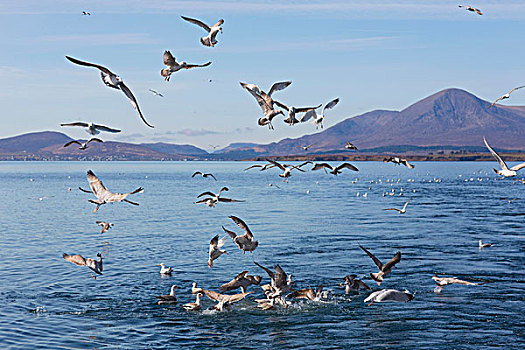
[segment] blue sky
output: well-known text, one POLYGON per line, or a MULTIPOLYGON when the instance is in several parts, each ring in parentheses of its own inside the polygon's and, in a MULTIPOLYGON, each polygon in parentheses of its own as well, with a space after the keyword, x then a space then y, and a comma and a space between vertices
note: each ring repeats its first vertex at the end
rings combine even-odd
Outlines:
MULTIPOLYGON (((119 135, 103 134, 104 140, 187 143, 207 148, 209 144, 227 145, 232 142, 271 142, 315 132, 314 125, 307 123, 290 128, 279 120, 274 120, 275 132, 257 125, 260 109, 253 98, 239 86, 239 81, 257 84, 266 91, 274 81, 293 80, 293 85, 273 97, 295 106, 314 105, 339 97, 341 103, 326 114, 326 128, 349 117, 377 109, 402 109, 422 98, 447 87, 463 88, 486 100, 493 100, 514 87, 525 84, 522 59, 525 49, 525 2, 511 0, 491 1, 329 1, 71 1, 17 1, 5 0, 0 3, 0 100, 3 123, 0 138, 41 130, 58 130, 74 137, 87 137, 83 131, 58 126, 62 122, 91 121, 122 129, 119 135), (121 76, 134 93, 146 118, 156 129, 149 129, 143 124, 122 93, 104 86, 97 70, 73 65, 65 59, 67 55, 104 65, 121 76), (177 59, 195 63, 213 62, 210 67, 175 73, 168 83, 159 75, 164 50, 170 50, 177 59), (182 20, 180 15, 198 18, 211 24, 224 17, 223 34, 217 35, 218 45, 211 49, 198 43, 205 31, 182 20), (480 16, 456 7, 461 3, 479 7, 485 14, 480 16), (151 88, 163 93, 165 98, 155 97, 147 91, 151 88), (92 16, 81 16, 83 10, 90 12, 92 16)), ((525 105, 525 92, 517 91, 506 104, 525 105)))

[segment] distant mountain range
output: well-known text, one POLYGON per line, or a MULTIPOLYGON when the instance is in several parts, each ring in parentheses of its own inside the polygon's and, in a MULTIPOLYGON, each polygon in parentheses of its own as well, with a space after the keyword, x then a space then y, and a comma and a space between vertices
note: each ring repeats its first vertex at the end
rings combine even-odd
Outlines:
POLYGON ((176 160, 223 159, 234 160, 268 156, 313 154, 318 155, 350 152, 344 150, 345 141, 350 141, 359 148, 359 152, 386 153, 425 152, 444 150, 460 150, 464 149, 487 152, 482 140, 484 136, 495 149, 514 151, 525 150, 525 106, 506 106, 496 105, 489 109, 489 103, 461 89, 446 89, 430 96, 400 111, 375 110, 355 117, 349 118, 325 130, 293 139, 288 138, 271 144, 234 143, 223 149, 210 153, 191 145, 180 145, 165 143, 150 143, 136 144, 111 141, 93 145, 83 152, 72 146, 64 149, 63 144, 73 139, 62 133, 46 131, 26 134, 0 140, 0 159, 44 159, 71 160, 76 159, 125 160, 176 160), (300 146, 314 144, 306 154, 300 146))

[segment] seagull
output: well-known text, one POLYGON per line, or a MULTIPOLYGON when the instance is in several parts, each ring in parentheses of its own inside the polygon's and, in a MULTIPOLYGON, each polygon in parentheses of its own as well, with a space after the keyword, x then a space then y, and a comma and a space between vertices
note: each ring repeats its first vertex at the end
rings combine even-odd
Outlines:
POLYGON ((381 272, 376 273, 369 273, 372 279, 377 282, 378 286, 383 282, 383 277, 389 274, 391 270, 396 264, 400 262, 401 258, 401 253, 397 252, 392 259, 383 265, 382 262, 366 249, 360 245, 359 246, 374 262, 381 272))
POLYGON ((300 168, 303 166, 312 162, 307 161, 299 165, 293 166, 285 164, 281 164, 276 161, 269 159, 265 159, 265 160, 274 165, 280 169, 284 172, 283 174, 279 174, 279 176, 283 178, 283 182, 288 182, 288 177, 292 176, 291 171, 295 169, 299 170, 297 171, 306 172, 300 168))
POLYGON ((90 12, 82 11, 82 15, 86 16, 86 15, 90 16, 92 14, 88 13, 90 12))
POLYGON ((213 261, 220 257, 223 254, 228 254, 228 252, 220 249, 224 244, 226 242, 227 236, 224 237, 219 240, 219 235, 216 235, 215 237, 211 239, 210 243, 209 252, 208 266, 211 268, 213 267, 213 261))
POLYGON ((514 179, 514 181, 519 181, 523 183, 524 184, 525 184, 525 180, 523 179, 514 179))
POLYGON ((191 293, 194 294, 202 293, 202 288, 198 288, 196 282, 193 282, 192 285, 191 293))
POLYGON ((411 200, 413 198, 410 198, 404 205, 402 209, 392 208, 388 208, 383 210, 395 210, 399 212, 399 214, 405 214, 406 212, 406 208, 408 204, 411 200))
POLYGON ((316 112, 317 107, 309 110, 301 117, 299 121, 301 122, 305 122, 312 118, 314 119, 313 122, 316 127, 317 130, 319 126, 323 129, 324 114, 326 109, 331 109, 337 105, 339 101, 339 97, 329 102, 322 108, 321 112, 322 113, 318 115, 316 112))
POLYGON ((103 267, 102 257, 100 253, 97 253, 98 261, 94 259, 90 258, 85 258, 78 254, 74 255, 70 255, 66 253, 63 253, 63 258, 67 261, 79 266, 87 266, 92 272, 90 277, 96 279, 96 274, 102 275, 103 267), (94 271, 95 275, 92 275, 94 271))
POLYGON ((114 226, 114 224, 112 223, 101 221, 96 221, 96 225, 97 224, 102 227, 101 233, 103 233, 107 232, 110 228, 114 226))
POLYGON ((168 295, 160 295, 155 297, 160 300, 156 303, 159 305, 166 304, 175 304, 177 303, 177 299, 175 295, 175 289, 179 289, 181 288, 175 285, 172 285, 171 287, 170 294, 168 295))
POLYGON ((352 142, 347 141, 345 147, 345 149, 354 150, 356 150, 357 152, 358 148, 356 146, 351 143, 352 142))
POLYGON ((197 311, 201 310, 201 296, 204 295, 200 293, 196 293, 196 299, 195 303, 187 303, 182 305, 183 308, 189 311, 197 311))
POLYGON ((160 73, 165 79, 165 81, 169 81, 171 74, 176 72, 182 69, 189 69, 209 66, 212 62, 210 61, 206 63, 201 65, 191 64, 187 64, 185 61, 177 62, 175 58, 169 51, 165 51, 163 57, 163 63, 168 67, 161 70, 160 73))
POLYGON ((79 141, 75 140, 73 140, 65 144, 63 147, 67 147, 73 144, 78 144, 80 147, 77 149, 83 150, 87 149, 89 146, 87 145, 91 142, 97 142, 101 143, 104 142, 100 139, 96 138, 92 138, 87 141, 88 142, 83 143, 79 141))
POLYGON ((478 243, 479 249, 480 251, 484 248, 492 247, 494 244, 490 243, 482 243, 482 240, 479 240, 478 243))
MULTIPOLYGON (((271 280, 270 286, 266 288, 270 293, 267 295, 271 298, 282 297, 286 293, 292 290, 292 283, 291 279, 292 275, 287 276, 287 275, 278 263, 274 269, 275 273, 263 266, 254 261, 257 266, 261 268, 267 273, 271 280)), ((284 305, 284 299, 279 301, 284 305)))
POLYGON ((371 288, 365 283, 357 278, 357 275, 353 274, 344 277, 344 279, 345 293, 348 294, 352 291, 357 291, 362 287, 367 290, 371 290, 371 288))
POLYGON ((464 8, 469 11, 477 13, 479 15, 483 15, 483 13, 478 9, 471 6, 459 5, 458 6, 458 7, 463 8, 464 8))
POLYGON ((488 108, 489 109, 497 103, 498 101, 510 98, 510 94, 516 90, 520 89, 525 87, 525 84, 524 86, 520 86, 513 89, 509 91, 509 92, 495 100, 488 108))
POLYGON ((207 177, 211 177, 216 181, 217 181, 216 177, 211 173, 203 173, 199 171, 196 171, 192 176, 192 178, 196 176, 196 175, 200 175, 205 178, 207 177))
POLYGON ((255 164, 243 170, 245 171, 245 172, 250 169, 254 168, 258 168, 258 167, 262 168, 259 170, 262 171, 272 168, 277 166, 276 165, 271 163, 269 163, 264 165, 256 164, 255 164))
POLYGON ((55 196, 42 196, 44 197, 40 197, 36 198, 40 201, 44 201, 42 200, 48 199, 53 197, 55 196))
POLYGON ((299 145, 297 146, 301 148, 305 151, 309 151, 307 150, 315 144, 309 144, 311 145, 303 146, 299 145))
POLYGON ((257 275, 253 276, 249 275, 247 270, 240 273, 231 281, 220 286, 218 291, 225 292, 233 290, 240 288, 242 293, 246 293, 246 289, 251 285, 259 285, 263 277, 257 275))
POLYGON ((431 278, 435 281, 437 285, 434 290, 435 293, 440 293, 445 286, 451 284, 473 285, 481 285, 485 283, 475 283, 462 280, 461 280, 456 277, 439 277, 436 273, 436 275, 431 278))
POLYGON ((517 171, 523 168, 525 168, 525 162, 514 166, 509 169, 505 162, 503 160, 489 145, 484 136, 484 142, 486 146, 489 150, 493 156, 498 162, 502 170, 493 169, 496 173, 497 174, 506 177, 512 177, 517 176, 517 171))
POLYGON ((280 82, 273 84, 268 94, 261 90, 257 85, 253 84, 247 84, 240 81, 240 85, 248 91, 256 100, 263 111, 264 117, 258 119, 258 125, 263 126, 268 125, 270 130, 274 128, 271 122, 274 117, 280 114, 285 115, 281 110, 275 110, 273 106, 276 102, 272 98, 271 96, 274 92, 282 90, 289 86, 293 82, 289 81, 284 82, 280 82))
POLYGON ((336 167, 331 165, 327 163, 314 163, 314 167, 310 170, 314 171, 319 170, 324 168, 330 170, 329 173, 336 175, 342 173, 342 169, 346 168, 355 171, 359 171, 356 167, 350 164, 345 162, 336 167))
POLYGON ((151 89, 148 90, 153 93, 155 96, 164 97, 163 95, 155 90, 151 89))
POLYGON ((173 271, 173 269, 171 267, 167 266, 166 267, 164 263, 159 263, 161 264, 156 265, 161 267, 159 273, 163 275, 171 275, 173 271))
POLYGON ((320 285, 315 290, 311 288, 306 288, 295 291, 287 295, 287 298, 303 298, 312 301, 317 301, 321 299, 323 295, 323 291, 324 285, 320 285))
POLYGON ((292 106, 290 107, 280 102, 276 101, 274 101, 275 104, 284 109, 288 112, 288 117, 285 119, 283 121, 291 126, 300 122, 299 120, 295 118, 296 114, 299 113, 307 112, 307 111, 316 109, 322 106, 321 104, 317 106, 313 107, 305 107, 297 108, 292 106))
POLYGON ((367 305, 370 306, 375 302, 408 302, 414 299, 414 295, 405 290, 404 292, 392 289, 384 289, 372 293, 363 301, 366 302, 370 301, 371 302, 367 305))
POLYGON ((80 190, 87 193, 93 193, 97 198, 97 200, 87 200, 90 202, 97 205, 94 211, 94 213, 98 211, 99 207, 104 204, 123 201, 135 205, 139 205, 138 203, 132 202, 126 199, 126 197, 132 194, 143 192, 143 188, 141 187, 131 192, 127 193, 114 193, 108 190, 91 170, 88 170, 87 175, 91 191, 86 190, 79 187, 80 190))
POLYGON ((407 168, 412 169, 414 168, 414 165, 410 164, 407 160, 399 157, 388 157, 390 158, 385 158, 384 157, 383 162, 391 162, 395 164, 395 165, 399 165, 401 164, 406 166, 407 168))
POLYGON ((219 302, 211 309, 215 309, 219 311, 224 311, 224 309, 228 308, 232 303, 237 302, 243 299, 248 295, 253 292, 242 293, 230 295, 222 294, 209 290, 202 289, 202 292, 211 300, 219 302))
POLYGON ((102 79, 105 85, 112 88, 122 91, 126 96, 129 100, 134 109, 136 110, 144 123, 148 126, 154 128, 145 119, 141 112, 136 99, 129 88, 125 85, 121 77, 113 73, 107 68, 97 64, 81 61, 72 57, 66 56, 68 60, 76 64, 90 67, 94 67, 100 70, 102 79))
POLYGON ((217 44, 216 37, 219 31, 222 33, 222 27, 221 27, 225 20, 221 19, 211 27, 204 23, 199 20, 183 16, 180 17, 185 20, 191 23, 199 26, 209 33, 207 36, 200 38, 200 41, 204 46, 213 47, 217 44))
POLYGON ((59 125, 62 126, 77 126, 87 128, 86 132, 87 132, 92 135, 96 135, 100 133, 100 131, 110 132, 113 133, 117 133, 121 132, 121 130, 110 128, 106 126, 96 124, 92 123, 78 122, 74 122, 70 123, 64 123, 59 125))
POLYGON ((209 146, 214 150, 218 148, 219 147, 221 146, 219 145, 214 145, 210 144, 209 146))
POLYGON ((246 233, 242 235, 237 235, 235 232, 228 230, 222 226, 223 230, 228 234, 233 241, 243 252, 244 255, 246 251, 252 252, 256 249, 258 245, 258 241, 254 241, 254 237, 247 224, 241 219, 235 216, 229 216, 229 218, 233 220, 235 224, 246 233))
POLYGON ((209 207, 215 207, 215 205, 219 202, 244 202, 244 200, 237 200, 229 198, 221 197, 220 196, 221 192, 230 190, 226 187, 222 187, 217 194, 215 194, 209 191, 204 192, 198 195, 197 198, 199 198, 206 195, 211 197, 207 197, 193 203, 196 204, 200 203, 204 203, 209 207))

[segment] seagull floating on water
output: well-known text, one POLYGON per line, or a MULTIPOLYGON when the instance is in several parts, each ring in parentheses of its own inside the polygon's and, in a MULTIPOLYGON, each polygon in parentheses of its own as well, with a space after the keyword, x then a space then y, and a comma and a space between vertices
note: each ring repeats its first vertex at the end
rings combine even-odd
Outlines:
POLYGON ((107 232, 110 228, 114 226, 114 224, 112 223, 101 221, 96 221, 96 224, 102 227, 101 233, 103 233, 107 232))
POLYGON ((66 253, 63 253, 63 258, 67 261, 79 266, 87 266, 92 272, 90 277, 96 279, 96 275, 102 275, 103 268, 103 264, 102 257, 100 253, 97 254, 98 260, 90 258, 85 258, 78 254, 74 255, 70 255, 66 253), (94 271, 95 275, 92 275, 94 271))
POLYGON ((121 132, 121 130, 110 128, 106 126, 92 123, 78 122, 74 122, 70 123, 64 123, 59 125, 62 126, 76 126, 83 127, 87 129, 86 132, 87 132, 92 135, 96 135, 100 133, 100 131, 110 132, 113 133, 117 133, 121 132))
POLYGON ((391 289, 382 289, 384 290, 377 291, 370 294, 364 301, 365 302, 371 301, 369 302, 371 303, 367 305, 370 306, 375 302, 379 303, 384 302, 408 302, 414 299, 414 295, 406 291, 402 292, 397 290, 391 289))
POLYGON ((157 303, 158 305, 167 304, 175 304, 177 303, 177 299, 175 295, 175 289, 179 289, 181 288, 175 285, 172 285, 171 287, 170 294, 166 295, 160 295, 155 297, 159 300, 157 303))
POLYGON ((163 275, 171 275, 173 271, 173 269, 171 267, 167 266, 166 267, 164 263, 159 263, 161 264, 156 265, 161 267, 159 273, 163 275))
POLYGON ((489 150, 493 156, 498 162, 502 170, 492 169, 494 170, 496 174, 506 177, 512 177, 517 176, 517 171, 523 168, 525 168, 525 162, 514 166, 509 169, 507 165, 503 160, 490 146, 484 137, 483 139, 486 146, 489 150))
POLYGON ((489 243, 483 243, 482 240, 478 240, 478 246, 480 251, 484 248, 488 248, 493 246, 495 244, 489 243))
POLYGON ((138 103, 136 99, 129 88, 125 85, 121 77, 115 74, 105 67, 100 65, 83 61, 68 56, 65 57, 72 62, 79 65, 91 67, 94 67, 100 70, 102 80, 106 86, 122 91, 126 96, 129 100, 134 109, 137 111, 140 117, 145 124, 150 127, 153 128, 145 119, 139 107, 138 103))
POLYGON ((206 63, 201 65, 193 64, 187 64, 185 61, 177 62, 174 56, 169 51, 165 51, 163 57, 163 63, 168 67, 161 70, 160 73, 165 79, 165 80, 169 82, 171 74, 176 72, 182 69, 189 69, 209 66, 212 62, 210 61, 206 63))
POLYGON ((391 260, 384 264, 369 251, 365 248, 360 245, 359 246, 374 262, 380 271, 381 272, 375 273, 369 273, 372 279, 377 282, 378 286, 383 282, 383 277, 389 274, 394 266, 401 261, 401 252, 397 252, 391 260))
POLYGON ((187 303, 182 305, 183 308, 189 311, 197 311, 201 310, 201 296, 204 295, 200 293, 196 293, 196 299, 195 303, 187 303))
POLYGON ((244 255, 246 251, 253 252, 258 246, 258 241, 255 241, 252 233, 247 224, 241 219, 235 216, 229 216, 229 218, 233 220, 237 226, 243 230, 246 233, 242 235, 237 235, 235 232, 228 230, 222 226, 223 230, 228 234, 233 241, 243 252, 244 255))
POLYGON ((222 33, 222 27, 221 27, 225 20, 221 19, 211 27, 199 20, 183 16, 181 16, 184 20, 199 26, 209 33, 207 36, 200 38, 202 45, 210 47, 214 47, 217 43, 216 37, 219 31, 222 33))
POLYGON ((79 141, 75 140, 73 140, 65 144, 63 147, 67 147, 73 144, 78 144, 80 147, 77 149, 83 150, 87 149, 90 142, 97 142, 102 143, 103 141, 103 140, 96 138, 92 138, 87 141, 88 142, 83 143, 79 141))

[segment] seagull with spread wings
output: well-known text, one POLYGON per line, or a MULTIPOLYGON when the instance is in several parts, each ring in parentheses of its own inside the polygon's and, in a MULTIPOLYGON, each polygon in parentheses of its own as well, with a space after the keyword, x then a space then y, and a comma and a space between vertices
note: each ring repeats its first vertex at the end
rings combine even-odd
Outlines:
POLYGON ((82 191, 88 193, 92 193, 98 198, 95 200, 87 200, 90 202, 97 205, 94 212, 97 212, 100 206, 105 204, 123 201, 138 206, 139 204, 128 200, 126 197, 132 194, 144 192, 142 186, 132 192, 126 193, 114 193, 108 190, 91 170, 88 170, 87 175, 91 191, 86 190, 80 187, 78 188, 82 191))
POLYGON ((357 152, 358 148, 356 146, 351 143, 352 142, 347 141, 345 147, 345 149, 354 150, 356 150, 357 152))
POLYGON ((228 308, 235 302, 237 302, 243 299, 248 295, 252 293, 252 292, 241 293, 237 294, 230 295, 222 294, 210 290, 202 289, 202 293, 204 293, 210 300, 219 302, 211 308, 220 311, 224 311, 224 309, 228 308))
POLYGON ((300 169, 302 166, 312 163, 308 161, 303 163, 299 165, 291 166, 293 165, 282 164, 270 159, 265 159, 265 160, 274 165, 283 171, 283 174, 279 174, 279 176, 283 178, 283 182, 288 182, 288 177, 292 176, 291 171, 296 169, 297 170, 302 172, 306 172, 304 170, 300 169))
POLYGON ((317 106, 313 107, 303 107, 297 108, 293 106, 288 106, 283 103, 276 101, 274 101, 275 104, 284 109, 288 112, 288 117, 282 121, 289 124, 289 126, 293 126, 293 125, 301 122, 295 117, 297 113, 301 113, 316 109, 322 106, 321 104, 317 106))
POLYGON ((169 81, 171 74, 176 72, 182 69, 188 69, 204 67, 208 66, 213 62, 209 61, 206 63, 201 65, 195 64, 189 64, 184 61, 177 62, 174 56, 170 52, 166 50, 163 56, 163 62, 167 67, 160 71, 161 76, 164 77, 166 81, 169 81))
POLYGON ((483 139, 486 146, 489 150, 493 156, 498 162, 502 170, 498 170, 494 168, 492 169, 494 170, 496 174, 506 177, 512 177, 517 176, 517 171, 523 168, 525 168, 525 162, 514 166, 509 169, 507 165, 503 160, 490 146, 484 137, 483 139))
POLYGON ((80 146, 78 149, 82 150, 86 150, 89 146, 88 147, 89 143, 93 142, 97 142, 102 143, 103 141, 103 140, 96 138, 92 138, 87 141, 83 143, 82 142, 77 140, 73 140, 63 145, 65 146, 62 147, 67 147, 73 144, 76 144, 80 146))
POLYGON ((101 232, 101 233, 105 233, 106 232, 115 225, 112 223, 107 222, 103 221, 96 221, 96 224, 102 227, 101 232))
POLYGON ((296 147, 299 147, 303 149, 305 151, 309 151, 307 150, 315 144, 311 144, 309 145, 303 146, 299 145, 296 147))
POLYGON ((392 156, 383 159, 383 162, 391 162, 396 165, 405 165, 407 168, 412 169, 414 168, 414 165, 410 164, 407 159, 401 158, 396 156, 392 156))
POLYGON ((117 133, 121 132, 121 130, 110 128, 106 126, 92 123, 78 122, 74 122, 70 123, 63 123, 59 125, 62 126, 75 126, 82 127, 86 128, 86 132, 87 132, 92 135, 96 135, 100 133, 100 131, 110 132, 113 133, 117 133))
POLYGON ((301 298, 306 299, 312 301, 320 301, 323 296, 323 291, 324 285, 320 284, 315 290, 312 288, 306 288, 298 290, 295 291, 287 295, 287 298, 301 298))
POLYGON ((216 37, 219 31, 222 33, 222 27, 221 27, 225 20, 221 19, 211 27, 199 20, 183 16, 181 18, 204 29, 208 34, 207 36, 199 38, 202 45, 210 47, 214 47, 217 43, 216 37))
POLYGON ((153 95, 161 97, 164 97, 162 94, 155 90, 151 89, 148 90, 153 94, 153 95))
POLYGON ((314 163, 314 167, 310 170, 314 171, 322 169, 329 169, 329 173, 335 175, 342 173, 342 169, 346 168, 355 171, 359 171, 356 167, 349 163, 344 162, 346 163, 343 163, 338 166, 334 166, 327 163, 314 163))
POLYGON ((85 258, 79 254, 74 255, 70 255, 66 253, 63 253, 63 258, 67 261, 79 266, 87 266, 92 272, 90 277, 96 279, 96 275, 102 275, 103 268, 103 264, 102 257, 100 253, 97 254, 98 260, 90 258, 85 258), (95 273, 95 275, 92 274, 95 273))
POLYGON ((357 291, 362 287, 367 290, 371 290, 371 288, 364 282, 358 279, 356 274, 351 274, 344 277, 345 294, 349 294, 351 292, 357 291))
POLYGON ((388 208, 383 210, 394 210, 399 212, 399 214, 404 214, 406 213, 406 209, 408 204, 411 200, 413 198, 409 198, 409 199, 404 205, 402 209, 394 208, 388 208))
MULTIPOLYGON (((267 294, 268 297, 273 298, 282 297, 286 293, 292 290, 292 275, 287 275, 283 269, 281 268, 279 264, 275 265, 274 272, 254 261, 257 266, 261 268, 267 273, 271 280, 270 286, 266 288, 270 293, 267 294)), ((281 304, 285 305, 284 299, 280 300, 281 304)))
POLYGON ((73 63, 84 66, 96 68, 100 70, 102 80, 106 86, 122 91, 126 96, 130 102, 133 107, 138 113, 143 122, 149 127, 154 128, 145 119, 139 107, 138 103, 136 99, 129 88, 125 85, 121 77, 115 74, 105 67, 100 65, 79 60, 69 56, 66 56, 67 59, 73 63))
POLYGON ((237 202, 244 202, 244 200, 239 200, 228 198, 222 197, 220 196, 223 191, 228 191, 230 190, 226 187, 222 187, 217 194, 213 193, 209 191, 204 192, 198 195, 197 198, 199 198, 203 196, 210 196, 205 198, 204 198, 193 203, 196 204, 203 203, 207 205, 209 207, 215 207, 215 205, 219 202, 230 202, 228 203, 237 202))
POLYGON ((478 9, 471 6, 459 5, 458 6, 458 7, 463 8, 464 8, 469 11, 472 12, 474 12, 478 14, 479 15, 483 15, 483 13, 478 9))
POLYGON ((274 83, 270 89, 269 94, 260 89, 257 85, 240 82, 240 85, 248 91, 256 100, 261 108, 263 112, 264 116, 258 119, 258 125, 263 126, 268 125, 270 129, 273 129, 273 125, 271 123, 273 118, 280 114, 284 115, 283 110, 274 110, 274 105, 276 102, 271 97, 274 92, 282 90, 289 86, 293 82, 289 81, 274 83))
POLYGON ((246 233, 242 235, 237 235, 235 232, 228 230, 223 226, 222 227, 224 231, 228 234, 233 241, 243 252, 244 255, 246 251, 253 252, 258 246, 258 241, 255 241, 252 233, 247 224, 241 219, 235 216, 229 216, 229 218, 233 220, 235 224, 246 233))
POLYGON ((515 91, 517 90, 525 87, 525 84, 524 86, 520 86, 513 89, 509 91, 509 92, 502 96, 498 98, 488 107, 489 109, 495 105, 498 101, 510 98, 510 94, 515 91))
POLYGON ((313 123, 316 127, 317 130, 319 126, 320 127, 323 128, 324 126, 323 125, 325 110, 334 108, 338 103, 340 98, 336 98, 325 104, 322 109, 320 114, 317 114, 316 109, 320 107, 319 106, 315 108, 309 110, 298 120, 301 122, 305 122, 313 118, 313 123))
POLYGON ((462 280, 461 280, 456 277, 440 277, 436 274, 431 278, 435 281, 436 285, 436 286, 433 292, 440 293, 444 287, 451 284, 472 285, 481 285, 485 283, 475 283, 462 280))
POLYGON ((214 179, 216 181, 217 181, 216 177, 211 173, 203 173, 199 171, 197 171, 192 175, 192 179, 193 178, 198 175, 200 175, 205 178, 210 177, 214 179))
POLYGON ((211 269, 212 268, 214 263, 213 262, 217 259, 223 254, 227 254, 229 253, 225 250, 221 250, 222 247, 225 243, 227 239, 227 236, 225 236, 219 240, 219 235, 217 235, 211 239, 209 246, 209 254, 208 265, 211 269))
POLYGON ((360 245, 359 246, 374 262, 380 271, 377 273, 369 273, 372 279, 377 282, 378 286, 383 282, 383 278, 390 273, 392 269, 396 264, 400 262, 401 258, 401 252, 397 252, 391 260, 384 264, 369 251, 365 248, 360 245))
POLYGON ((252 276, 248 274, 247 270, 240 273, 231 281, 220 286, 218 291, 224 292, 231 291, 240 288, 242 293, 246 293, 246 289, 251 285, 259 285, 263 277, 256 275, 252 276))

